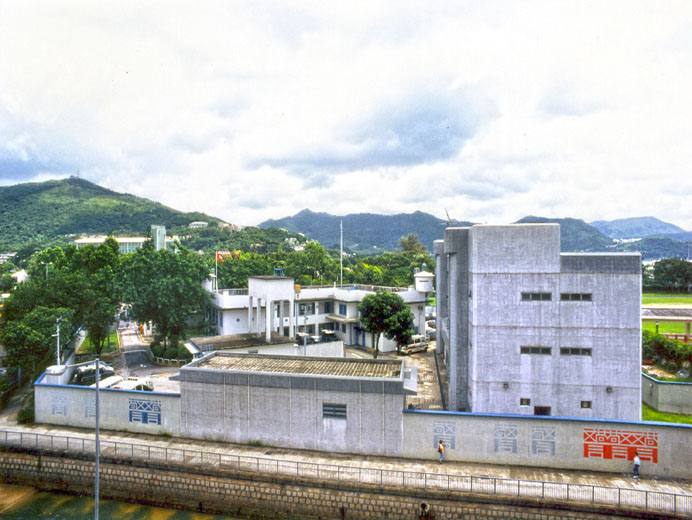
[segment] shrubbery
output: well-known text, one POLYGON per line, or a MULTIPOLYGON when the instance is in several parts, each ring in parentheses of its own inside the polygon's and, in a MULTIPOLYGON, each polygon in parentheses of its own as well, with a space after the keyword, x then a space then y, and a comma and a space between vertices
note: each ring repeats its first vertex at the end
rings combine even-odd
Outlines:
POLYGON ((686 364, 692 365, 692 345, 669 339, 662 335, 653 333, 649 331, 643 331, 642 340, 642 351, 643 359, 652 360, 654 363, 659 364, 675 372, 681 369, 686 364))

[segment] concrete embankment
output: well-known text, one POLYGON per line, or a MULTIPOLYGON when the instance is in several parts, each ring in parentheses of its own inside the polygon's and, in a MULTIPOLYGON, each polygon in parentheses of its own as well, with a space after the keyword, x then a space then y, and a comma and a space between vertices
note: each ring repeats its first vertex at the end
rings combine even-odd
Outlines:
MULTIPOLYGON (((307 518, 416 519, 422 502, 429 503, 438 520, 463 518, 481 520, 493 518, 519 518, 531 520, 550 520, 620 518, 682 518, 686 517, 632 510, 626 511, 613 507, 560 503, 542 500, 487 496, 464 495, 437 489, 422 490, 361 483, 334 482, 297 475, 291 476, 268 472, 243 471, 198 461, 190 463, 184 460, 173 462, 142 461, 111 456, 101 459, 100 488, 102 497, 169 507, 254 518, 281 518, 290 519, 307 518)), ((42 450, 7 450, 0 452, 0 473, 4 482, 33 486, 40 489, 92 495, 94 487, 94 463, 88 456, 69 453, 48 453, 42 450)))

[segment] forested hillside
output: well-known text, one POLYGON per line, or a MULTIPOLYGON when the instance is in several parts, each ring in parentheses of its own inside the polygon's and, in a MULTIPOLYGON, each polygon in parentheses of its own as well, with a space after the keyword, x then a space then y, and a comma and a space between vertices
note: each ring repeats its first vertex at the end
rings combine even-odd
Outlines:
POLYGON ((219 220, 200 213, 184 213, 146 199, 109 190, 82 179, 72 177, 64 180, 20 184, 0 188, 0 252, 16 251, 23 247, 34 245, 42 248, 51 245, 68 243, 72 238, 64 235, 87 234, 145 234, 151 224, 160 224, 170 229, 175 226, 186 225, 191 221, 202 220, 215 223, 219 220))
MULTIPOLYGON (((401 238, 413 234, 417 235, 421 243, 431 252, 433 241, 442 239, 447 222, 432 215, 418 211, 408 214, 384 215, 365 213, 336 216, 325 213, 317 213, 305 209, 294 216, 262 222, 259 226, 263 228, 278 227, 294 232, 304 233, 307 238, 318 241, 326 247, 338 247, 340 236, 340 222, 343 222, 344 248, 355 252, 368 253, 397 250, 401 238)), ((471 225, 471 222, 454 222, 454 225, 471 225)))

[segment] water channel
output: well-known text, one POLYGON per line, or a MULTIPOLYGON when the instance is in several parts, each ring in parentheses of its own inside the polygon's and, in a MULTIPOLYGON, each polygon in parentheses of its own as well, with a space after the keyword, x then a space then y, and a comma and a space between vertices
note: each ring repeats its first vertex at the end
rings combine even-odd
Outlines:
MULTIPOLYGON (((39 519, 56 520, 90 520, 94 518, 94 498, 90 496, 76 496, 72 495, 37 491, 30 487, 0 484, 0 518, 16 520, 35 520, 39 519)), ((101 499, 98 516, 103 519, 114 520, 240 520, 235 517, 212 515, 172 509, 167 509, 101 499)))

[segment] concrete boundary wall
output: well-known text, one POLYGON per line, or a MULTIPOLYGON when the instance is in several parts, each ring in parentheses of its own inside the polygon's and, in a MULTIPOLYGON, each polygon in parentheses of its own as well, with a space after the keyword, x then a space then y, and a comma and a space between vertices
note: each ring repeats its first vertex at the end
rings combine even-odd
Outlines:
MULTIPOLYGON (((321 480, 301 477, 284 478, 258 473, 220 471, 213 468, 195 468, 191 465, 137 466, 115 459, 100 462, 100 497, 156 505, 169 508, 173 507, 238 517, 295 520, 308 518, 380 520, 417 518, 421 502, 429 504, 437 520, 457 519, 480 520, 498 519, 553 520, 595 520, 604 518, 621 519, 634 517, 647 519, 682 518, 675 515, 637 510, 625 511, 619 508, 560 502, 559 507, 539 501, 514 498, 468 496, 446 491, 416 491, 374 485, 341 483, 334 485, 321 480)), ((39 489, 91 495, 94 488, 94 463, 90 460, 35 453, 2 451, 0 455, 0 475, 5 483, 35 486, 39 489)))
MULTIPOLYGON (((100 428, 154 434, 167 434, 173 436, 180 436, 180 394, 113 389, 99 389, 100 428)), ((95 388, 72 385, 62 385, 42 383, 42 378, 34 385, 35 399, 35 422, 89 428, 95 428, 95 388)))
POLYGON ((643 373, 641 377, 642 399, 644 403, 658 411, 670 413, 683 414, 692 414, 692 383, 669 382, 657 380, 643 373))
POLYGON ((692 426, 667 423, 613 421, 608 420, 467 413, 420 410, 404 410, 404 422, 403 457, 435 460, 437 456, 437 444, 440 439, 446 443, 446 458, 450 460, 494 464, 578 470, 631 473, 634 452, 638 451, 642 462, 641 471, 643 475, 673 478, 692 478, 692 426))

